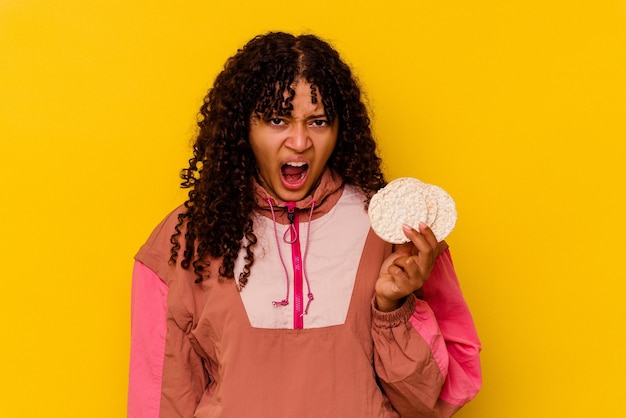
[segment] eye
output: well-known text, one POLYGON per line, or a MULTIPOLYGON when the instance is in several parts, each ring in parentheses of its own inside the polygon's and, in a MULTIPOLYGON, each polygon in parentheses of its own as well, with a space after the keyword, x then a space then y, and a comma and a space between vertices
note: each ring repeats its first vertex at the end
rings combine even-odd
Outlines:
POLYGON ((279 126, 284 124, 285 122, 283 119, 279 118, 270 118, 268 121, 268 123, 274 126, 279 126))
POLYGON ((318 120, 314 120, 311 122, 312 126, 319 127, 323 127, 328 125, 328 123, 326 120, 320 119, 316 119, 318 120))

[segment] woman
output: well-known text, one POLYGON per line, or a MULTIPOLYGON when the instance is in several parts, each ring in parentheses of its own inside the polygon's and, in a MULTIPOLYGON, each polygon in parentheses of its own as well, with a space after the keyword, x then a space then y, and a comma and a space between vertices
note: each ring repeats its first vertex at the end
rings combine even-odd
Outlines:
POLYGON ((460 291, 446 243, 438 243, 429 227, 404 228, 410 243, 392 248, 371 231, 366 209, 370 197, 385 184, 360 89, 349 68, 329 44, 312 35, 268 34, 254 38, 227 61, 201 107, 200 128, 189 167, 182 172, 183 186, 190 189, 188 201, 164 219, 137 254, 133 280, 132 337, 129 401, 129 417, 432 417, 449 416, 474 397, 481 383, 478 355, 480 346, 470 315, 460 291))

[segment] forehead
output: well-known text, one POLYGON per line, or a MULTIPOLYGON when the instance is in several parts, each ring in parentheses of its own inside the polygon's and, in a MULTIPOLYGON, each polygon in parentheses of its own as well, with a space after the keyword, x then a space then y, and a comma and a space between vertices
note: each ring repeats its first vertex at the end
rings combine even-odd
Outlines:
POLYGON ((314 85, 305 81, 300 81, 292 84, 292 88, 295 94, 292 98, 289 92, 283 92, 284 97, 288 100, 291 98, 292 109, 294 113, 324 113, 324 107, 319 93, 314 85))
POLYGON ((267 87, 257 103, 255 112, 267 115, 276 113, 283 114, 289 114, 297 108, 306 108, 312 111, 315 110, 324 113, 324 106, 319 89, 313 82, 307 80, 302 77, 298 77, 292 81, 274 81, 271 87, 267 87))
POLYGON ((287 83, 283 82, 276 82, 276 93, 281 92, 284 97, 293 97, 293 93, 301 96, 305 95, 309 95, 309 97, 316 98, 319 96, 319 90, 317 86, 312 82, 305 79, 301 77, 299 77, 287 85, 287 83))

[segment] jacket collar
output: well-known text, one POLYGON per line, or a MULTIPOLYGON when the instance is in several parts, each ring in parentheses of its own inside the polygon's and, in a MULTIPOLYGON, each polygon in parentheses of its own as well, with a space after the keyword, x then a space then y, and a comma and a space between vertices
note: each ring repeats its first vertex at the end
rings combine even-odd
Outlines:
MULTIPOLYGON (((309 210, 312 202, 315 201, 315 207, 313 215, 313 219, 323 215, 331 210, 340 198, 343 188, 343 179, 336 173, 327 167, 320 178, 320 181, 311 194, 307 195, 304 199, 296 202, 296 208, 302 210, 309 210)), ((271 213, 269 204, 267 200, 268 198, 272 199, 272 204, 275 208, 279 207, 284 209, 288 203, 278 198, 271 197, 263 187, 254 179, 254 190, 257 208, 258 212, 267 217, 271 217, 271 213)), ((283 223, 282 215, 279 223, 283 223)))

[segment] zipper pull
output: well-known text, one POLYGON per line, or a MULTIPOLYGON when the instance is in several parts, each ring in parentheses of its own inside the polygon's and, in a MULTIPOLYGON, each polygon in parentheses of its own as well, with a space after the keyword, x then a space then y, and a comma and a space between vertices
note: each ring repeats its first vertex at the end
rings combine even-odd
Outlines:
POLYGON ((286 203, 288 211, 287 217, 288 216, 289 223, 292 224, 292 226, 295 220, 295 211, 296 203, 294 202, 288 202, 286 203))
POLYGON ((284 241, 289 244, 294 244, 298 239, 296 231, 294 224, 296 215, 295 210, 296 206, 296 202, 287 202, 286 204, 288 211, 288 219, 290 223, 289 228, 285 232, 283 236, 284 241))

